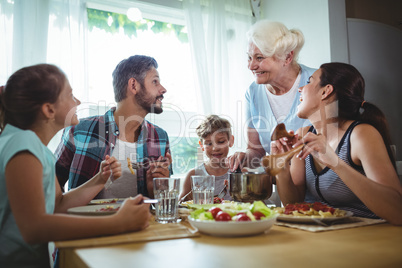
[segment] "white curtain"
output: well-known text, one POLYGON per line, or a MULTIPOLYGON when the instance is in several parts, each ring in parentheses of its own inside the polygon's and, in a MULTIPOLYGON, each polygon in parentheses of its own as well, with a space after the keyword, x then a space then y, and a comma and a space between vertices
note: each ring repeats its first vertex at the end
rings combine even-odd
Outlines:
POLYGON ((80 0, 0 0, 0 34, 1 38, 0 47, 0 84, 5 84, 9 76, 15 71, 26 66, 41 63, 51 63, 60 67, 67 75, 73 88, 78 97, 85 101, 87 98, 83 94, 79 94, 86 86, 85 71, 86 61, 85 54, 86 48, 85 27, 87 18, 86 13, 85 1, 80 0))
POLYGON ((47 62, 58 65, 67 75, 76 97, 84 103, 89 101, 88 91, 87 60, 87 19, 86 1, 82 0, 50 0, 49 32, 48 37, 48 43, 47 62))
MULTIPOLYGON (((40 63, 49 63, 57 65, 66 73, 74 92, 75 96, 81 100, 83 104, 79 107, 84 113, 88 102, 87 77, 86 41, 87 21, 85 0, 0 0, 0 85, 4 85, 11 74, 22 67, 40 63)), ((51 150, 55 149, 59 141, 61 132, 51 140, 48 146, 51 150)))
POLYGON ((4 85, 7 79, 12 71, 12 48, 13 40, 12 42, 13 36, 13 15, 14 5, 7 0, 0 0, 0 85, 4 85))
POLYGON ((201 108, 199 112, 206 115, 212 113, 220 115, 230 120, 234 129, 236 144, 238 148, 245 148, 245 143, 241 139, 244 135, 244 111, 243 104, 245 91, 253 79, 251 73, 247 68, 247 46, 246 33, 253 22, 252 12, 249 0, 183 0, 183 8, 185 12, 190 43, 195 64, 198 98, 201 102, 201 108))

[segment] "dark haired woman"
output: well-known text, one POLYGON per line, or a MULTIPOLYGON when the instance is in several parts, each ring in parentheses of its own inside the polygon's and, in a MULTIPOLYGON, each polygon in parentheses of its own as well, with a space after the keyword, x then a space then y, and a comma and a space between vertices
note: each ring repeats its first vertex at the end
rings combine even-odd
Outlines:
POLYGON ((150 216, 148 204, 141 204, 143 200, 142 196, 127 200, 115 215, 95 218, 65 215, 68 208, 85 205, 102 190, 110 175, 117 178, 121 175, 121 165, 112 157, 102 162, 100 170, 93 178, 84 185, 63 195, 55 175, 55 158, 50 150, 46 147, 52 137, 62 128, 79 123, 75 111, 80 102, 73 96, 71 87, 63 72, 54 65, 41 64, 20 69, 9 78, 5 87, 0 87, 0 267, 49 267, 48 241, 74 239, 139 230, 148 226, 150 216))
POLYGON ((310 78, 308 84, 300 89, 301 93, 300 103, 297 116, 311 120, 312 126, 299 129, 292 140, 284 138, 271 143, 271 154, 278 154, 304 143, 302 151, 288 163, 277 177, 277 182, 280 198, 284 204, 303 201, 307 192, 317 200, 338 208, 353 212, 355 216, 374 218, 382 218, 396 225, 402 225, 402 188, 396 172, 394 157, 390 148, 390 140, 386 120, 383 114, 375 105, 364 100, 364 79, 355 67, 342 63, 328 63, 322 65, 310 78))

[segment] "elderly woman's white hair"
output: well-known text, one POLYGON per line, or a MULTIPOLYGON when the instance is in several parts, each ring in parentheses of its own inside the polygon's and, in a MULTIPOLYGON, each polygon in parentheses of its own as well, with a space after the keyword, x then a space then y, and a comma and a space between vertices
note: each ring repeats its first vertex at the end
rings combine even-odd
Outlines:
POLYGON ((300 51, 304 44, 304 35, 300 30, 296 29, 288 29, 283 23, 266 20, 260 20, 255 23, 250 29, 247 33, 247 37, 249 42, 253 42, 259 49, 264 56, 269 57, 274 57, 278 59, 285 60, 288 54, 292 51, 294 52, 293 62, 297 62, 298 56, 300 51))

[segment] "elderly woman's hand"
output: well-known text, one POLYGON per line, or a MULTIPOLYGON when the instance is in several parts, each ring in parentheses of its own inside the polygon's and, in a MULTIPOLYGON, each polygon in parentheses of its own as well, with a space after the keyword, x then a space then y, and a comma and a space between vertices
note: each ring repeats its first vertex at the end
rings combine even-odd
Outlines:
POLYGON ((242 152, 237 152, 233 154, 233 155, 226 158, 226 164, 229 168, 229 170, 233 172, 239 167, 241 168, 243 166, 241 166, 244 161, 246 157, 246 153, 242 152))

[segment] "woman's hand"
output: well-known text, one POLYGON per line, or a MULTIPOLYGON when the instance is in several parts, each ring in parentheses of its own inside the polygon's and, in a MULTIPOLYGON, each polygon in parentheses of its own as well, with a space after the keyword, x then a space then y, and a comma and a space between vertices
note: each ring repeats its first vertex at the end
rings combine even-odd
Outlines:
POLYGON ((112 180, 115 180, 119 178, 122 174, 121 164, 115 157, 111 157, 108 155, 106 155, 105 160, 101 162, 100 173, 100 177, 105 184, 106 182, 110 176, 112 176, 112 180))
POLYGON ((149 208, 150 204, 143 203, 144 197, 140 194, 133 198, 131 197, 125 200, 122 205, 114 216, 116 219, 116 225, 121 224, 121 232, 134 231, 138 231, 144 229, 149 226, 149 222, 151 218, 151 214, 149 208))
MULTIPOLYGON (((297 143, 299 139, 299 135, 297 134, 295 134, 291 139, 284 137, 277 140, 271 142, 271 150, 270 154, 272 155, 284 153, 292 149, 293 148, 292 146, 297 143)), ((294 131, 292 130, 289 131, 290 134, 294 134, 294 131)))
POLYGON ((336 166, 339 160, 339 159, 333 148, 328 145, 326 137, 320 134, 316 134, 309 132, 300 140, 293 145, 293 147, 297 147, 299 145, 304 143, 305 145, 301 152, 296 156, 301 159, 304 159, 310 154, 319 162, 324 165, 330 167, 330 168, 336 166))

